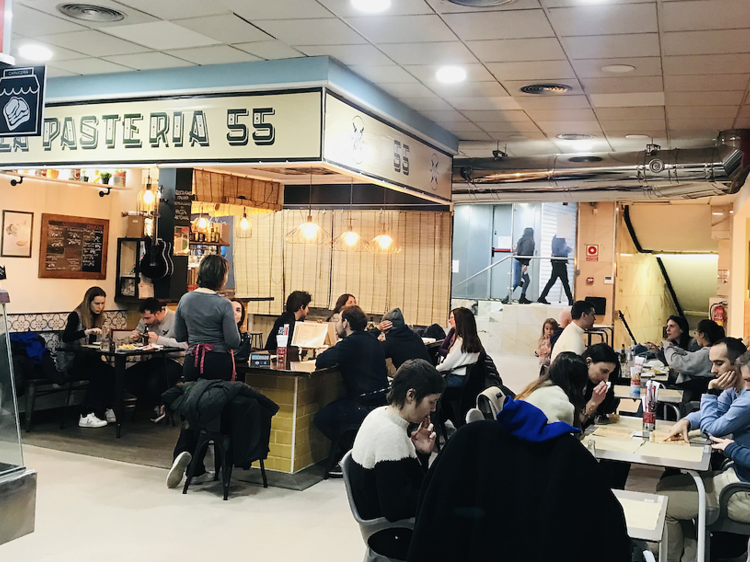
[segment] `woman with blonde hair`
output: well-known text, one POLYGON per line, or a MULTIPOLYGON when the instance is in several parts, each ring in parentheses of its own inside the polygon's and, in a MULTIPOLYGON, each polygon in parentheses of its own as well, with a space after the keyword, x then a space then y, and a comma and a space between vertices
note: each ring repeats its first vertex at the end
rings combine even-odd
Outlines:
MULTIPOLYGON (((87 354, 85 355, 71 351, 59 351, 57 358, 57 370, 64 371, 74 381, 88 380, 81 408, 79 428, 98 428, 117 421, 111 407, 114 401, 115 377, 114 368, 103 360, 99 355, 87 354)), ((65 347, 78 348, 87 343, 91 343, 102 334, 106 294, 104 290, 95 286, 87 290, 81 303, 68 317, 62 337, 62 341, 65 347)))

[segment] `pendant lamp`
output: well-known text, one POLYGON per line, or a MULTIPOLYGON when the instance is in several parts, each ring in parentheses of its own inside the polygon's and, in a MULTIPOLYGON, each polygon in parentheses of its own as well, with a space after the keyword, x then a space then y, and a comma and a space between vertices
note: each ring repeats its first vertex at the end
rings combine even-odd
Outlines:
POLYGON ((252 238, 252 223, 248 217, 247 210, 244 206, 243 208, 243 213, 240 219, 234 224, 238 225, 235 227, 236 233, 237 238, 252 238))
POLYGON ((353 229, 353 220, 351 217, 351 208, 353 205, 353 177, 350 186, 350 207, 348 223, 348 229, 335 238, 333 242, 333 246, 334 250, 340 251, 357 252, 366 251, 370 244, 353 229))
POLYGON ((381 211, 382 223, 382 228, 381 233, 370 241, 368 249, 370 252, 382 254, 396 254, 401 253, 402 249, 389 234, 385 222, 386 189, 383 189, 384 193, 384 201, 383 210, 381 211))
POLYGON ((313 170, 311 166, 310 176, 309 197, 309 204, 307 220, 286 234, 285 240, 290 244, 326 245, 331 243, 332 239, 330 235, 321 227, 313 221, 312 214, 312 180, 313 170))

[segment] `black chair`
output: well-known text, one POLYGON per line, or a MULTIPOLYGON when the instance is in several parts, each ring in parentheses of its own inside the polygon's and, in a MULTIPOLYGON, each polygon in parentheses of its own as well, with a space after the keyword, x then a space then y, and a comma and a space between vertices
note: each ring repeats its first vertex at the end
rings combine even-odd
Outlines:
MULTIPOLYGON (((728 505, 730 498, 736 493, 750 493, 750 484, 741 482, 730 484, 721 491, 719 498, 719 504, 717 508, 707 508, 706 540, 705 544, 707 552, 710 552, 710 544, 712 532, 730 533, 744 536, 750 538, 750 523, 740 522, 734 520, 729 517, 728 510, 728 505)), ((734 463, 730 461, 722 464, 722 469, 726 470, 730 468, 734 463)), ((734 560, 745 560, 748 553, 746 553, 734 560)), ((750 549, 750 540, 748 543, 748 549, 750 549)))
MULTIPOLYGON (((193 459, 198 459, 203 457, 203 455, 210 443, 214 443, 214 458, 215 472, 214 481, 218 480, 220 472, 223 489, 223 500, 228 500, 229 485, 231 477, 233 465, 232 448, 231 436, 217 431, 209 431, 204 429, 200 431, 198 442, 195 451, 193 455, 193 459)), ((195 469, 198 463, 193 462, 188 471, 186 481, 183 488, 183 494, 186 494, 189 486, 194 476, 195 469)), ((261 458, 259 462, 264 489, 268 487, 267 479, 265 469, 264 462, 261 458)))

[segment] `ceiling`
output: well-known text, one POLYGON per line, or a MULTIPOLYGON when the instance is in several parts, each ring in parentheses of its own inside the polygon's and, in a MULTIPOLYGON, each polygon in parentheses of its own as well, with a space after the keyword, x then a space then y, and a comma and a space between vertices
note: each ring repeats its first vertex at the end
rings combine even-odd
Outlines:
POLYGON ((710 145, 720 129, 750 127, 748 84, 750 77, 750 2, 743 0, 518 0, 506 6, 488 9, 467 8, 441 0, 394 0, 388 12, 372 16, 358 11, 344 0, 85 0, 127 13, 123 22, 98 24, 69 19, 55 10, 61 0, 14 0, 12 55, 26 42, 42 43, 53 49, 54 57, 48 64, 49 76, 68 76, 321 55, 333 56, 359 74, 461 138, 461 153, 472 156, 488 156, 498 141, 512 155, 534 155, 577 151, 576 145, 556 139, 559 133, 587 133, 595 135, 590 151, 639 151, 647 141, 625 139, 628 134, 647 134, 665 149, 710 145), (567 94, 555 96, 524 95, 519 87, 538 82, 564 83, 573 89, 567 94), (457 84, 442 84, 434 76, 438 66, 447 64, 460 65, 467 71, 467 80, 457 84), (614 63, 635 66, 634 72, 611 75, 600 68, 614 63))

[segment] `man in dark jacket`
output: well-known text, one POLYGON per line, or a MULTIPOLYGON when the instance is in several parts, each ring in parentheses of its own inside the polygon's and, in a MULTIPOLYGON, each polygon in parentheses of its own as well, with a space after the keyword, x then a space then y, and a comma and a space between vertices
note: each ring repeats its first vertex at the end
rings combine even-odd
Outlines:
POLYGON ((390 358, 396 370, 406 361, 412 359, 422 359, 431 362, 427 348, 419 335, 408 327, 405 323, 403 315, 399 308, 394 308, 386 313, 378 327, 381 332, 385 334, 385 339, 381 341, 386 358, 390 358))
MULTIPOLYGON (((389 387, 383 348, 375 336, 364 331, 368 320, 359 306, 350 306, 342 309, 340 318, 336 325, 336 332, 341 341, 318 356, 316 362, 317 369, 337 366, 342 377, 346 392, 345 398, 330 403, 316 414, 314 421, 317 428, 333 442, 337 436, 342 425, 360 425, 373 407, 385 405, 385 395, 379 403, 372 394, 389 387)), ((340 443, 342 457, 351 448, 352 442, 340 443)), ((336 477, 342 476, 339 466, 330 475, 336 477)))
POLYGON ((516 288, 520 286, 522 288, 521 295, 518 302, 521 304, 529 304, 532 302, 526 297, 526 293, 530 284, 530 277, 527 271, 530 263, 530 257, 534 255, 535 250, 534 233, 531 227, 525 228, 522 236, 518 241, 516 247, 515 256, 513 260, 513 286, 509 295, 503 302, 509 305, 513 300, 513 294, 516 288))
POLYGON ((551 250, 553 259, 551 261, 552 269, 552 273, 537 302, 544 304, 550 304, 546 301, 546 297, 558 279, 560 279, 568 299, 568 303, 571 307, 573 303, 573 298, 569 282, 567 267, 569 253, 573 250, 567 244, 565 238, 554 236, 551 243, 551 250))
POLYGON ((274 354, 277 349, 277 342, 276 337, 286 324, 289 326, 288 337, 288 344, 291 345, 296 322, 304 321, 308 313, 311 297, 310 293, 303 291, 293 291, 288 297, 286 302, 285 311, 275 322, 269 334, 266 342, 265 349, 274 354))

